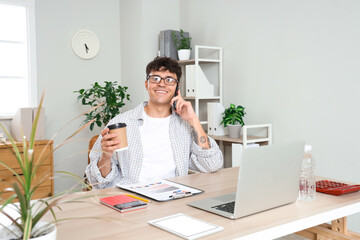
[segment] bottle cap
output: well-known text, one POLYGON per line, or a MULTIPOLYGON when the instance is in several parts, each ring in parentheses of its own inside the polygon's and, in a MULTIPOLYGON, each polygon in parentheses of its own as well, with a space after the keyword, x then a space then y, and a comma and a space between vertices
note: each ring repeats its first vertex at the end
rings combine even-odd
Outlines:
POLYGON ((304 152, 307 153, 311 152, 312 148, 312 145, 310 145, 306 144, 304 148, 304 152))

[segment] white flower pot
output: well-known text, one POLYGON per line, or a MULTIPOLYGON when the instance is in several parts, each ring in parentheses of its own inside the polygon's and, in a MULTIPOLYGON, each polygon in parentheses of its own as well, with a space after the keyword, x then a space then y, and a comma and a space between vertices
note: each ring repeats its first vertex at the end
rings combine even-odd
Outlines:
MULTIPOLYGON (((57 233, 57 229, 55 225, 53 224, 51 224, 51 228, 49 231, 49 232, 42 236, 34 238, 30 238, 29 240, 56 240, 57 233)), ((0 239, 4 240, 15 239, 16 239, 16 237, 6 229, 3 227, 1 228, 0 229, 0 239)), ((22 234, 18 228, 13 225, 11 225, 6 227, 10 229, 10 230, 14 232, 19 236, 23 235, 22 234)), ((33 232, 40 227, 44 226, 45 225, 49 223, 43 222, 39 222, 35 227, 33 230, 33 232)))
POLYGON ((188 60, 190 59, 190 55, 191 51, 190 49, 180 49, 182 50, 178 50, 178 54, 179 60, 188 60))
POLYGON ((239 124, 235 125, 229 124, 227 125, 228 129, 228 133, 230 138, 240 138, 240 136, 242 125, 239 124))

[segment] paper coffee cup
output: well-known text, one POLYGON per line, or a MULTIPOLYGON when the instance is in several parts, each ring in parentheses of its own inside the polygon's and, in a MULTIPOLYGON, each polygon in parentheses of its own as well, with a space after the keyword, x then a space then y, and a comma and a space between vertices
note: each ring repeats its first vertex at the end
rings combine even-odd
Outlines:
POLYGON ((120 142, 117 149, 115 151, 117 152, 125 150, 128 148, 127 136, 126 127, 127 125, 124 123, 117 123, 115 124, 109 125, 108 127, 110 131, 109 130, 110 135, 112 133, 116 133, 118 136, 113 140, 120 140, 120 142))

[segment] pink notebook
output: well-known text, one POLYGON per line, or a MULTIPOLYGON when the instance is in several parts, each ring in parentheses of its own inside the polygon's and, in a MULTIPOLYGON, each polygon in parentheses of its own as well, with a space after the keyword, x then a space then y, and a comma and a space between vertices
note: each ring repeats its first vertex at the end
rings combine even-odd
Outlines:
POLYGON ((146 203, 125 195, 118 195, 114 196, 106 197, 100 199, 100 203, 121 212, 125 212, 132 211, 140 209, 143 209, 147 207, 146 203))

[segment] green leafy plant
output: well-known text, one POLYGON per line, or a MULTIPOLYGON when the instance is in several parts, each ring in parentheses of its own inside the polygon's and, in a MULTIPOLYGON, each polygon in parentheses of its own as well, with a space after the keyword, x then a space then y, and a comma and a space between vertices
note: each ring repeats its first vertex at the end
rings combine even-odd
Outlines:
POLYGON ((177 35, 175 31, 172 31, 172 38, 174 42, 175 46, 178 50, 185 49, 192 49, 191 46, 191 42, 192 38, 190 37, 188 37, 188 38, 184 36, 184 32, 181 28, 180 30, 180 39, 177 35))
POLYGON ((129 87, 118 85, 116 81, 113 82, 105 81, 105 86, 101 86, 97 81, 96 83, 91 85, 92 87, 88 89, 82 89, 73 92, 79 94, 77 98, 83 105, 87 105, 94 106, 104 103, 102 106, 84 115, 86 118, 83 122, 83 124, 86 124, 93 119, 96 121, 90 124, 90 130, 93 130, 95 123, 99 128, 103 124, 105 125, 114 117, 120 113, 120 109, 125 105, 124 99, 130 101, 130 95, 125 93, 129 87))
POLYGON ((234 104, 230 104, 230 107, 224 110, 223 116, 224 114, 222 122, 219 124, 223 124, 225 128, 228 124, 234 124, 232 125, 241 124, 243 127, 244 123, 243 118, 246 113, 245 110, 245 108, 241 106, 240 105, 236 107, 234 104))
MULTIPOLYGON (((19 167, 13 168, 7 165, 3 159, 0 159, 0 164, 11 172, 15 176, 15 181, 9 187, 0 193, 0 213, 7 217, 12 223, 13 228, 4 225, 0 223, 1 226, 14 235, 13 239, 21 239, 26 240, 30 238, 34 238, 40 236, 49 231, 53 227, 51 224, 62 220, 56 218, 54 208, 60 208, 59 203, 66 203, 66 201, 61 202, 68 193, 73 192, 73 189, 58 193, 53 196, 46 199, 33 200, 35 194, 40 191, 39 186, 51 177, 51 173, 45 174, 41 174, 39 169, 46 159, 50 157, 53 152, 68 142, 77 134, 96 120, 91 120, 72 134, 63 142, 54 148, 51 153, 46 153, 46 147, 37 157, 34 153, 35 143, 35 139, 40 111, 38 111, 33 122, 31 133, 29 139, 23 138, 20 150, 17 144, 4 126, 0 122, 0 126, 9 140, 10 144, 5 143, 15 156, 19 167), (52 214, 54 221, 46 224, 41 227, 34 228, 48 211, 52 214), (10 207, 16 210, 19 217, 15 217, 7 213, 6 208, 10 207), (10 197, 3 197, 5 192, 11 193, 10 197), (21 168, 21 175, 15 170, 21 168), (18 199, 18 203, 14 202, 18 199)), ((38 109, 41 109, 43 102, 44 94, 43 92, 38 109)), ((67 175, 76 176, 67 172, 60 172, 67 175)), ((97 106, 89 110, 91 111, 96 110, 97 106)), ((74 120, 83 115, 82 114, 72 120, 74 120)), ((79 182, 84 183, 80 177, 79 182)), ((49 145, 51 141, 50 139, 47 144, 49 145)))

